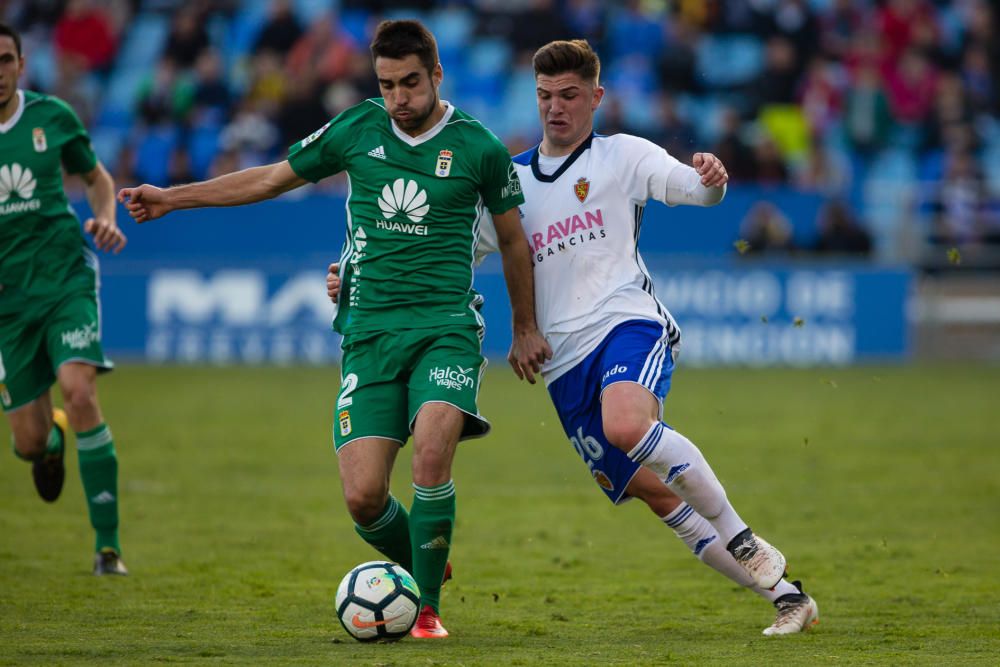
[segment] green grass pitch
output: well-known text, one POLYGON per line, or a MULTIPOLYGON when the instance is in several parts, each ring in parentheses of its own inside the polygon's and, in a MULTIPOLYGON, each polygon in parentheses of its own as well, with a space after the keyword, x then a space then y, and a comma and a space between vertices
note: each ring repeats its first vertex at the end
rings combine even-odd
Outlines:
MULTIPOLYGON (((35 495, 28 466, 6 452, 0 462, 0 665, 116 664, 511 665, 798 664, 998 664, 1000 660, 1000 369, 968 366, 871 367, 811 370, 679 369, 667 402, 666 420, 700 444, 745 520, 787 554, 793 578, 802 578, 821 606, 821 624, 805 635, 771 639, 759 633, 774 618, 771 606, 704 567, 638 501, 613 509, 600 493, 562 434, 543 387, 520 384, 497 363, 486 377, 481 406, 496 428, 489 438, 461 445, 455 470, 459 515, 452 557, 457 577, 443 590, 443 616, 451 639, 365 646, 350 639, 335 619, 332 602, 341 575, 375 554, 355 535, 344 509, 329 435, 336 369, 122 367, 100 381, 101 398, 121 457, 122 541, 131 577, 98 579, 90 576, 92 542, 75 461, 70 453, 66 488, 57 504, 45 505, 35 495)), ((394 492, 409 504, 409 447, 397 463, 394 492)))

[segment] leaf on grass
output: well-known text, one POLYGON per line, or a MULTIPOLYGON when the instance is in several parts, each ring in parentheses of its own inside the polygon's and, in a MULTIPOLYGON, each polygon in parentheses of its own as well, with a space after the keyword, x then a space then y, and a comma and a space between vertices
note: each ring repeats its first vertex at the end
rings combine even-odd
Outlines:
POLYGON ((808 437, 804 437, 803 440, 803 444, 804 446, 808 446, 809 442, 809 438, 808 437))
POLYGON ((836 381, 832 379, 824 379, 823 382, 828 385, 835 389, 839 387, 836 381))
POLYGON ((493 593, 492 596, 495 603, 499 601, 500 597, 500 595, 496 593, 493 593))
POLYGON ((743 239, 739 239, 733 244, 738 253, 742 255, 747 253, 750 249, 750 243, 743 239))

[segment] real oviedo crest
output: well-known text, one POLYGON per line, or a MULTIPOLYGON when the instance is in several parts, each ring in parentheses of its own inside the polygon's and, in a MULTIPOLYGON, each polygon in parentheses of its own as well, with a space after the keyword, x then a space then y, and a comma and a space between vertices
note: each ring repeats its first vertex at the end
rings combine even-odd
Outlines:
POLYGON ((590 184, 586 178, 582 177, 579 178, 574 187, 574 191, 576 196, 581 203, 583 203, 588 195, 590 184))
POLYGON ((47 149, 47 142, 44 130, 40 126, 33 129, 32 134, 34 148, 36 152, 45 152, 47 149))
POLYGON ((450 174, 451 164, 452 166, 453 153, 449 150, 445 149, 440 151, 437 160, 435 174, 439 177, 446 177, 450 174))

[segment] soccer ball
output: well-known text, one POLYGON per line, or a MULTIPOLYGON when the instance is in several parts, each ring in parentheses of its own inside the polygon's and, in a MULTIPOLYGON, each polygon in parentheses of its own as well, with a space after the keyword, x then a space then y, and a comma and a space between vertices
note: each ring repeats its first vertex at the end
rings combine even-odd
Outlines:
POLYGON ((360 641, 395 641, 407 635, 415 623, 418 614, 420 594, 418 586, 412 576, 398 564, 382 561, 371 561, 359 565, 346 574, 340 583, 336 596, 336 608, 340 622, 350 635, 360 641))

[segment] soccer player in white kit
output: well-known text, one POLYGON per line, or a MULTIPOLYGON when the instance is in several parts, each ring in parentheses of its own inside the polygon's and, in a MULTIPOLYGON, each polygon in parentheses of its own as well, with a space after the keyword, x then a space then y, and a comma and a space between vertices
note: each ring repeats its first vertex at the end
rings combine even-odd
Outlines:
MULTIPOLYGON (((522 223, 533 254, 538 325, 554 352, 541 371, 567 436, 609 499, 616 504, 630 497, 640 497, 707 565, 772 602, 778 610, 776 621, 763 631, 766 636, 800 632, 819 620, 817 604, 802 591, 800 582, 787 582, 783 554, 752 532, 732 507, 721 484, 696 445, 660 419, 682 337, 678 325, 653 293, 652 281, 637 248, 644 208, 649 198, 671 205, 713 206, 723 199, 728 178, 724 166, 713 154, 695 153, 691 168, 647 140, 624 134, 604 136, 593 133, 594 115, 605 93, 599 82, 600 61, 585 40, 551 42, 535 53, 536 92, 544 139, 538 146, 514 158, 526 200, 521 209, 522 223)), ((493 249, 488 226, 480 242, 480 256, 493 249)))

